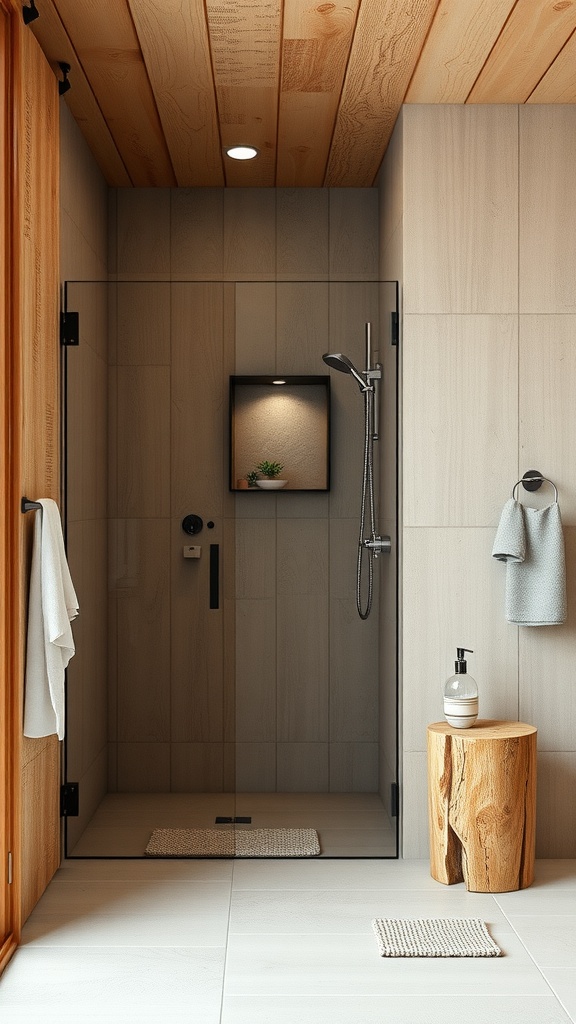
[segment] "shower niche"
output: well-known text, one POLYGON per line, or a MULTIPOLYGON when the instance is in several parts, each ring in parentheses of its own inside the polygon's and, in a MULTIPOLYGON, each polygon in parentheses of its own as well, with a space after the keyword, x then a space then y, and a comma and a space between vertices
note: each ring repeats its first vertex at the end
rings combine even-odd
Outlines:
POLYGON ((257 493, 267 489, 293 491, 328 491, 330 487, 330 379, 327 375, 307 376, 274 374, 274 375, 230 376, 230 490, 257 493), (278 472, 268 477, 259 467, 267 464, 278 472))

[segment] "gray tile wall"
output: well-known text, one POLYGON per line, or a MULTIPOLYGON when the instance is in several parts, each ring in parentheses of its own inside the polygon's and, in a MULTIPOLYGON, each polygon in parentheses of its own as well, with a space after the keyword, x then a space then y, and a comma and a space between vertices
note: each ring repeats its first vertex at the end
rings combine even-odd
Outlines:
POLYGON ((111 546, 112 634, 119 653, 111 680, 113 750, 111 780, 121 791, 154 788, 190 790, 370 791, 378 790, 378 614, 362 624, 355 612, 354 580, 363 434, 362 400, 347 376, 333 373, 333 490, 328 494, 229 494, 228 489, 227 385, 229 373, 323 373, 322 352, 342 349, 363 366, 365 320, 378 323, 377 190, 144 190, 117 191, 117 235, 111 265, 117 269, 117 347, 112 374, 110 515, 114 542, 111 546), (204 551, 199 562, 183 561, 180 519, 190 511, 214 521, 215 529, 198 536, 204 551), (224 580, 220 611, 207 609, 208 543, 220 543, 224 580), (153 284, 129 284, 135 277, 153 284))

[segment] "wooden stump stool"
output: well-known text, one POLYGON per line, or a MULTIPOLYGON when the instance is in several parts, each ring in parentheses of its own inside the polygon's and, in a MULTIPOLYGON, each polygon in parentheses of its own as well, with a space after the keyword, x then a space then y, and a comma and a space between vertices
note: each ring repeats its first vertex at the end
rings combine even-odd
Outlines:
POLYGON ((470 729, 457 729, 444 722, 428 725, 428 792, 431 875, 441 883, 451 884, 464 880, 469 891, 482 892, 506 892, 528 887, 533 882, 535 844, 536 728, 523 723, 480 720, 470 729))

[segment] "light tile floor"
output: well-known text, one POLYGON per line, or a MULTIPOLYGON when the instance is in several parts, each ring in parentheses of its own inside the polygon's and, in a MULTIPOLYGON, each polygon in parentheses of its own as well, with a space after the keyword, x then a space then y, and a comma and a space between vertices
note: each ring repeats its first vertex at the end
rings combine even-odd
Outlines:
POLYGON ((0 980, 0 1021, 10 1024, 123 1024, 171 1021, 192 1024, 565 1024, 576 1021, 576 861, 540 861, 534 886, 521 892, 493 895, 467 893, 463 884, 446 887, 431 879, 427 861, 320 860, 308 861, 66 860, 24 927, 23 943, 0 980), (471 960, 382 959, 378 955, 370 920, 380 916, 480 916, 504 952, 503 958, 471 960))

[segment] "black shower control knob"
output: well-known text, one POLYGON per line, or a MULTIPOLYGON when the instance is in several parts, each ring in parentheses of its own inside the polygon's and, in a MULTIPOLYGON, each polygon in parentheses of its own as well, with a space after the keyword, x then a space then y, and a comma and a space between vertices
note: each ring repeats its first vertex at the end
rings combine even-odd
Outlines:
POLYGON ((195 514, 188 514, 182 521, 182 528, 185 533, 192 536, 198 534, 203 529, 203 521, 201 517, 195 514))

